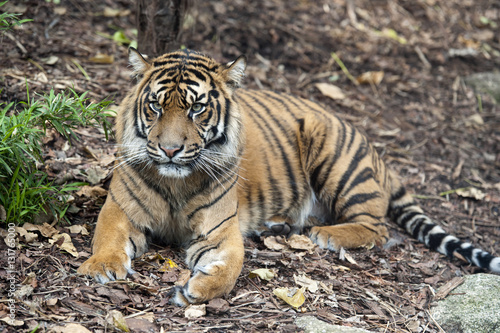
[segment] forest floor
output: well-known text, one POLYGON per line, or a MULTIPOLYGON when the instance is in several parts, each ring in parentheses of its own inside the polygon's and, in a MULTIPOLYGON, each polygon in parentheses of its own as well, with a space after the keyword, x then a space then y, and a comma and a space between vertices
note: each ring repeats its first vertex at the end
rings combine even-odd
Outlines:
MULTIPOLYGON (((316 101, 363 130, 430 216, 452 233, 500 256, 500 106, 487 94, 479 94, 464 83, 474 73, 499 71, 500 65, 500 4, 493 0, 407 1, 327 0, 196 1, 184 27, 183 44, 226 62, 246 53, 249 62, 244 87, 271 89, 290 93, 316 101), (342 61, 352 80, 343 72, 335 55, 342 61), (325 83, 323 94, 316 84, 325 83)), ((456 259, 451 260, 429 250, 391 224, 392 247, 348 251, 341 255, 316 248, 302 251, 283 241, 247 240, 244 268, 231 294, 207 305, 204 315, 168 304, 167 292, 186 275, 182 249, 152 246, 148 253, 133 262, 136 273, 128 280, 99 285, 75 273, 80 264, 91 255, 90 243, 99 208, 104 201, 115 146, 99 132, 83 128, 76 131, 79 138, 70 147, 63 138, 53 134, 47 141, 44 167, 51 178, 89 182, 91 186, 75 194, 69 217, 74 227, 63 224, 25 225, 16 261, 16 327, 0 321, 1 332, 73 332, 72 322, 96 332, 119 331, 121 317, 132 332, 184 331, 301 332, 294 322, 298 316, 311 315, 330 323, 363 328, 379 332, 441 332, 429 312, 438 289, 453 278, 481 271, 456 259), (279 300, 272 291, 280 287, 303 287, 306 300, 297 310, 279 300), (269 282, 249 274, 257 268, 271 269, 275 276, 269 282), (61 234, 66 233, 76 249, 61 250, 61 234)), ((90 97, 97 101, 109 97, 118 104, 132 84, 127 63, 127 47, 109 38, 117 31, 134 40, 134 0, 80 1, 29 1, 11 1, 6 8, 34 20, 0 38, 0 102, 25 101, 27 82, 31 94, 71 88, 79 92, 90 91, 90 97)), ((0 243, 0 290, 8 290, 6 244, 0 243)), ((7 295, 1 292, 0 319, 8 315, 7 295)))

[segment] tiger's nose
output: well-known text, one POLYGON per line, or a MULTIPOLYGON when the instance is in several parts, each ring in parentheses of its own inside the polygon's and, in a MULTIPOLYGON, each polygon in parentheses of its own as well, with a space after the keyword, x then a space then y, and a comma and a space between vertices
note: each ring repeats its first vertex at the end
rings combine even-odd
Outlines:
POLYGON ((175 154, 181 151, 182 147, 161 147, 163 146, 159 147, 162 149, 169 158, 173 158, 175 154))

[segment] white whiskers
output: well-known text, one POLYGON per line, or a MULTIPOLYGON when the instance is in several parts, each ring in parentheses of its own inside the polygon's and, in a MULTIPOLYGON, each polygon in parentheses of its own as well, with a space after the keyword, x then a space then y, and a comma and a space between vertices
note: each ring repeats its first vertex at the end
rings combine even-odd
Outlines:
MULTIPOLYGON (((240 168, 239 163, 241 157, 234 155, 215 151, 206 149, 202 149, 197 159, 193 164, 194 167, 207 173, 212 179, 217 181, 225 190, 227 188, 221 183, 231 180, 240 178, 246 181, 246 179, 240 176, 238 172, 240 168)), ((236 185, 242 186, 237 179, 236 181, 236 185)))
POLYGON ((119 148, 119 152, 116 157, 117 163, 112 167, 111 172, 118 168, 122 167, 126 165, 131 166, 144 163, 146 162, 146 165, 143 167, 150 165, 151 161, 148 157, 147 151, 146 151, 145 147, 140 146, 136 145, 116 145, 121 148, 119 148))

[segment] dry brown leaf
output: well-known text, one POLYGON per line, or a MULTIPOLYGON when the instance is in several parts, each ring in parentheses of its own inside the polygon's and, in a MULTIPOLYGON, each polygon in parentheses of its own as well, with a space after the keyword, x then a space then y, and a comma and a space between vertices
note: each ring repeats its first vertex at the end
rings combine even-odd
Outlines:
POLYGON ((81 196, 92 198, 105 197, 108 193, 108 191, 99 186, 89 186, 85 185, 87 186, 83 186, 80 190, 76 192, 76 195, 81 196))
POLYGON ((38 282, 37 281, 36 274, 33 272, 29 272, 25 278, 21 283, 23 285, 30 285, 34 287, 36 287, 38 282))
POLYGON ((63 234, 58 234, 53 236, 49 241, 50 244, 56 244, 56 245, 59 249, 67 252, 72 255, 72 256, 77 257, 79 256, 77 251, 71 240, 71 236, 66 233, 61 233, 63 234), (61 238, 63 238, 62 244, 61 242, 61 238))
POLYGON ((346 96, 342 90, 342 89, 332 84, 326 83, 316 83, 315 85, 320 91, 323 95, 332 99, 337 100, 345 99, 347 97, 346 96))
POLYGON ((26 243, 31 243, 35 241, 38 237, 38 235, 34 233, 30 232, 29 232, 25 229, 21 227, 15 227, 15 229, 19 235, 19 236, 23 238, 26 243))
POLYGON ((13 319, 7 316, 5 317, 0 319, 0 321, 2 321, 11 326, 15 326, 14 327, 18 326, 22 326, 24 325, 24 321, 16 320, 18 319, 13 319))
POLYGON ((283 239, 279 236, 270 236, 265 238, 264 239, 264 245, 269 249, 279 251, 283 250, 287 248, 287 245, 277 241, 283 239))
POLYGON ((459 189, 457 189, 456 192, 459 196, 467 198, 473 198, 477 200, 483 200, 486 195, 485 193, 478 189, 473 187, 469 187, 471 188, 459 189))
POLYGON ((260 268, 262 269, 257 269, 250 272, 249 274, 249 278, 253 278, 258 276, 260 279, 264 280, 269 281, 275 277, 275 273, 271 270, 270 269, 260 268))
POLYGON ((311 240, 310 238, 305 235, 294 234, 287 240, 287 244, 293 249, 302 250, 310 250, 314 249, 315 245, 311 240))
POLYGON ((469 116, 465 121, 465 125, 468 126, 481 125, 479 126, 484 125, 484 121, 480 114, 476 114, 469 116))
POLYGON ((308 277, 304 274, 297 276, 294 273, 293 277, 294 279, 296 284, 302 287, 307 288, 310 292, 314 293, 319 290, 318 289, 318 282, 308 277))
POLYGON ((223 313, 227 313, 230 309, 229 303, 225 300, 221 298, 217 298, 209 301, 206 307, 207 312, 212 313, 218 315, 223 313))
POLYGON ((14 293, 14 298, 21 299, 31 296, 34 290, 34 287, 31 285, 21 285, 14 293))
POLYGON ((51 55, 51 56, 44 58, 41 59, 41 63, 42 62, 48 65, 54 65, 59 61, 59 57, 55 56, 56 55, 51 55))
POLYGON ((89 235, 89 231, 87 229, 84 225, 73 225, 69 227, 66 228, 69 229, 70 233, 76 234, 89 235))
POLYGON ((55 306, 57 304, 58 300, 57 298, 53 298, 45 300, 45 305, 50 306, 55 306))
POLYGON ((202 304, 198 305, 189 305, 186 309, 184 315, 186 318, 191 319, 195 319, 206 315, 206 306, 205 304, 202 304))
POLYGON ((122 331, 129 332, 130 332, 130 330, 123 315, 120 311, 116 310, 111 310, 108 314, 107 319, 106 317, 107 322, 122 331))
POLYGON ((356 78, 356 81, 360 84, 370 84, 379 85, 381 82, 384 76, 384 72, 382 71, 369 71, 362 74, 356 78))
POLYGON ((66 7, 58 6, 54 8, 54 13, 59 14, 57 15, 62 15, 66 14, 67 10, 67 8, 66 7))
POLYGON ((108 171, 103 169, 100 167, 95 167, 88 170, 87 171, 87 178, 89 182, 93 185, 97 184, 107 176, 108 172, 108 171))
POLYGON ((113 164, 115 160, 115 157, 112 155, 101 155, 103 156, 99 156, 99 164, 104 167, 107 167, 113 164))
POLYGON ((44 225, 37 225, 29 223, 25 223, 23 226, 24 229, 28 231, 39 231, 42 235, 43 237, 50 238, 54 235, 59 233, 59 231, 49 224, 47 223, 42 224, 44 225))

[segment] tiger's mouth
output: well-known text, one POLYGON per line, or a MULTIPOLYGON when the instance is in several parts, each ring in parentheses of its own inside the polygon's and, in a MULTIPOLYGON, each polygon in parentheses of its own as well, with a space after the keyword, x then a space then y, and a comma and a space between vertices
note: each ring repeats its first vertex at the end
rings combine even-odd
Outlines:
POLYGON ((167 177, 178 178, 182 178, 186 177, 192 173, 192 167, 188 164, 179 164, 172 161, 166 162, 160 163, 162 162, 155 161, 156 167, 160 175, 167 177))

